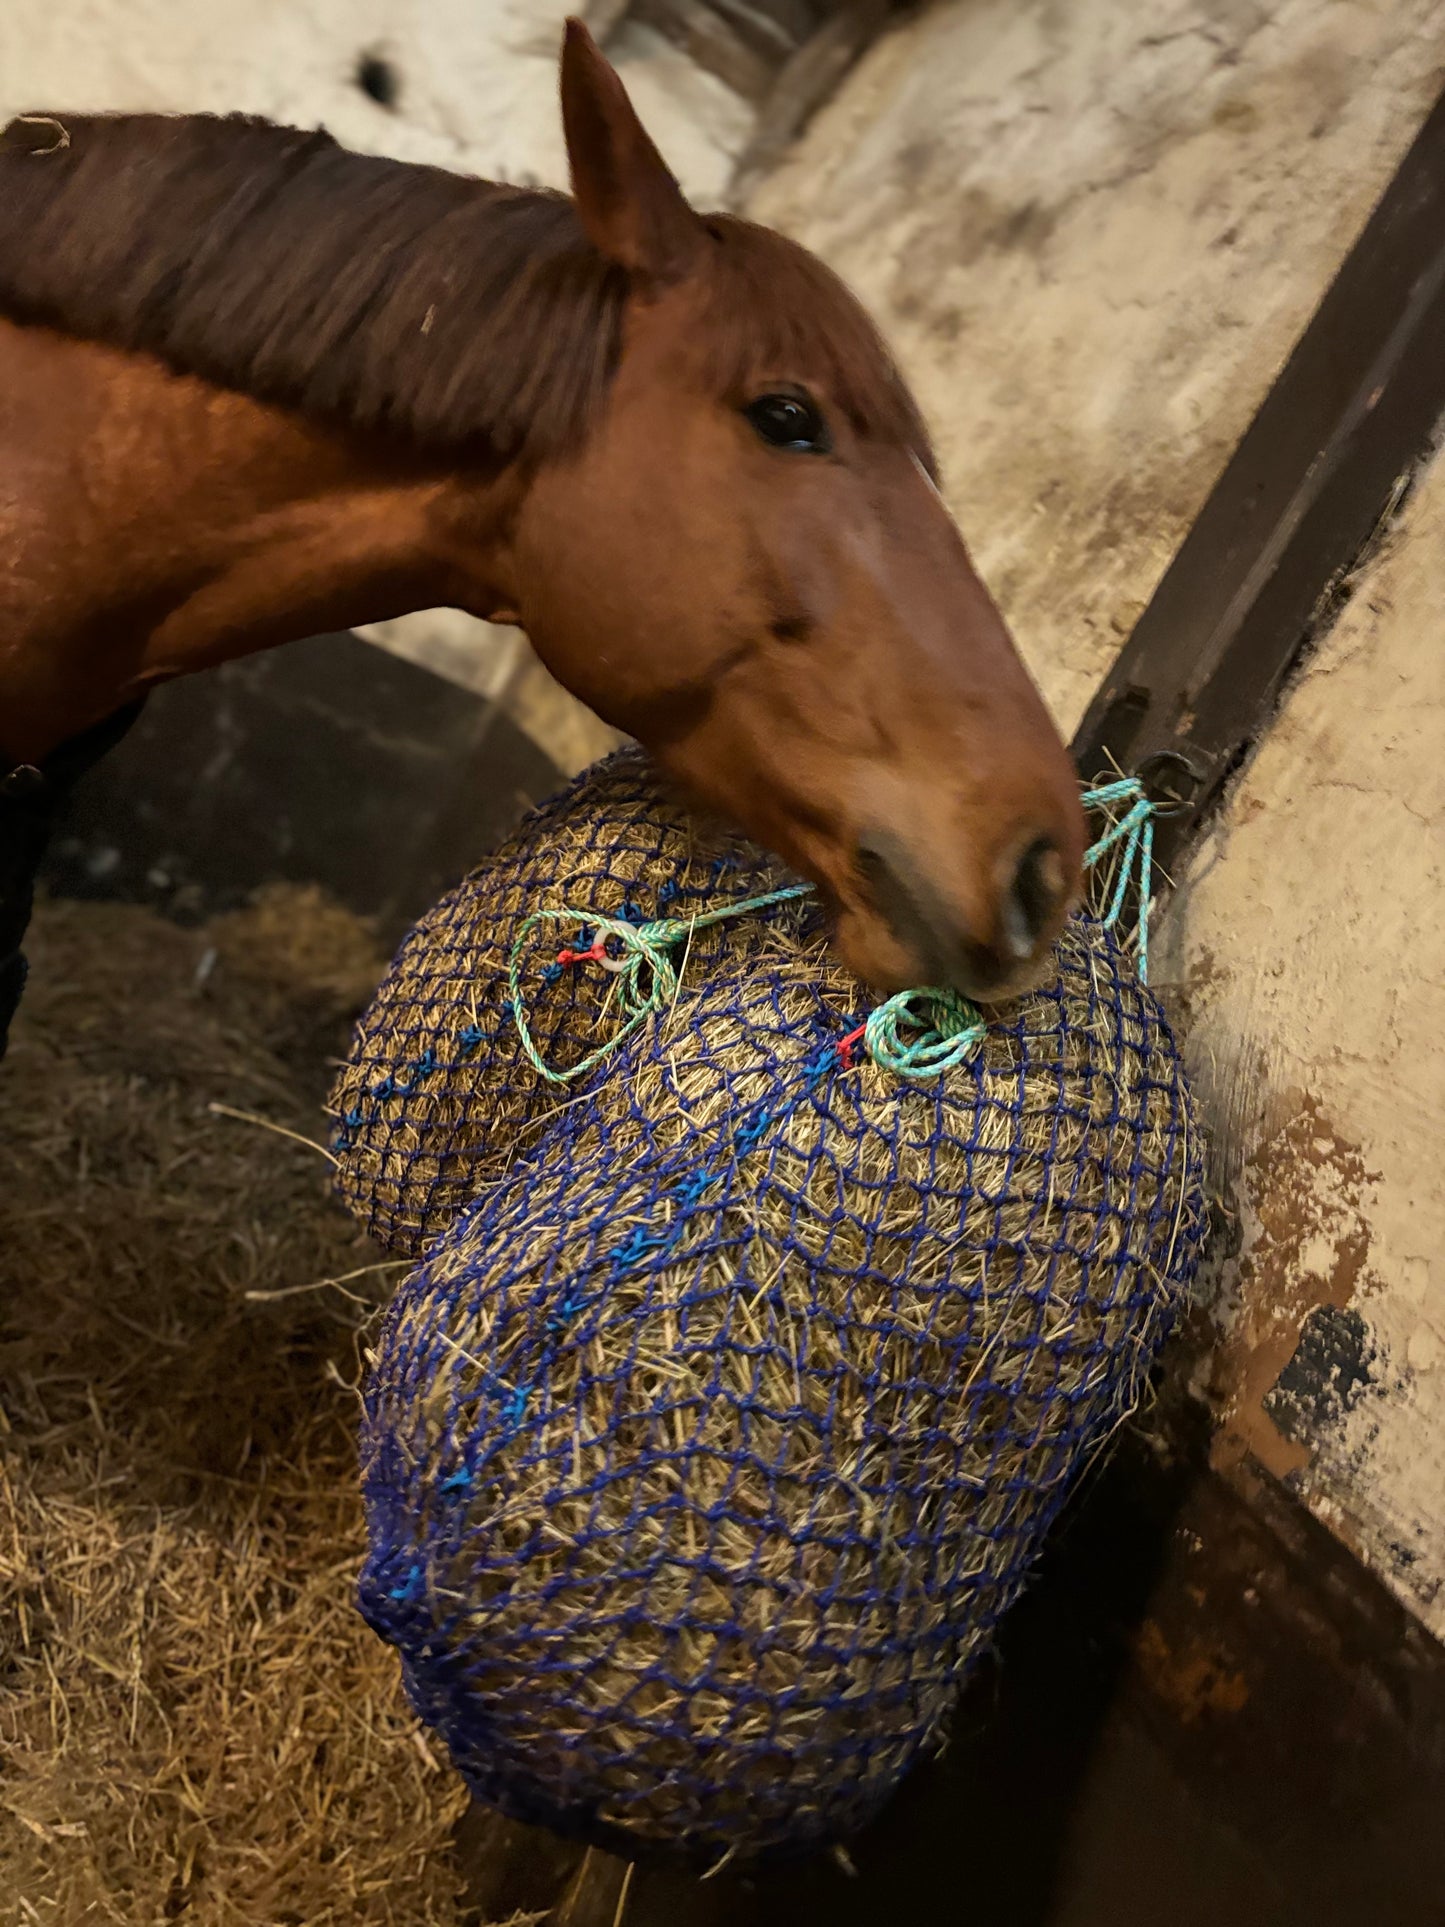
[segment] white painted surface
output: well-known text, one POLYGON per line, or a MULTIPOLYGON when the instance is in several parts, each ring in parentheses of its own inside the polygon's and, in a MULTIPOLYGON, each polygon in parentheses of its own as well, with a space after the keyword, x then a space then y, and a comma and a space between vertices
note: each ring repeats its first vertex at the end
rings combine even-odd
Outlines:
POLYGON ((1383 554, 1367 567, 1341 619, 1286 700, 1215 834, 1196 854, 1166 922, 1158 968, 1186 986, 1190 1069, 1213 1122, 1215 1179, 1238 1203, 1244 1242, 1224 1267, 1224 1342, 1213 1364, 1211 1390, 1224 1423, 1219 1456, 1247 1447, 1285 1478, 1445 1637, 1445 968, 1445 657, 1440 628, 1445 582, 1445 460, 1437 461, 1383 554), (1367 1386, 1331 1396, 1303 1439, 1283 1436, 1263 1403, 1316 1307, 1352 1308, 1367 1331, 1367 1386))
POLYGON ((948 494, 978 560, 1064 725, 1076 720, 1445 78, 1445 11, 1437 0, 981 0, 935 5, 877 45, 782 170, 754 196, 754 211, 817 249, 866 297, 891 337, 936 432, 948 494))
MULTIPOLYGON (((251 112, 299 125, 323 124, 346 145, 492 178, 565 186, 565 160, 557 101, 557 57, 567 0, 238 0, 5 0, 0 10, 0 114, 31 109, 251 112), (368 50, 386 56, 401 73, 401 94, 396 112, 377 106, 355 84, 356 61, 368 50)), ((705 200, 720 196, 752 118, 733 94, 651 35, 633 34, 617 55, 631 87, 688 191, 705 200)))

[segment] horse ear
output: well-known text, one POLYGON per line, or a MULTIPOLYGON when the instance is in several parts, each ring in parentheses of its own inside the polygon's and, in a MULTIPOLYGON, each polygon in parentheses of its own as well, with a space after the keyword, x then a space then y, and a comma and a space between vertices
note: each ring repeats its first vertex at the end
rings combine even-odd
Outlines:
POLYGON ((682 278, 692 267, 706 232, 641 123, 617 75, 580 19, 567 19, 561 64, 562 111, 573 193, 587 237, 603 255, 639 277, 665 282, 682 278))

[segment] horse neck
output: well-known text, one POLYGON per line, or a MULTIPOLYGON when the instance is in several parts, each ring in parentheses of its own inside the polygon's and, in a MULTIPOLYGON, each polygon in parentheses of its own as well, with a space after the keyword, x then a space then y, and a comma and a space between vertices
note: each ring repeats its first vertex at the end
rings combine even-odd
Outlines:
POLYGON ((516 486, 442 467, 386 440, 335 430, 127 353, 0 321, 0 471, 11 483, 0 495, 0 754, 31 762, 160 681, 310 635, 448 603, 486 617, 510 602, 504 534, 516 486))

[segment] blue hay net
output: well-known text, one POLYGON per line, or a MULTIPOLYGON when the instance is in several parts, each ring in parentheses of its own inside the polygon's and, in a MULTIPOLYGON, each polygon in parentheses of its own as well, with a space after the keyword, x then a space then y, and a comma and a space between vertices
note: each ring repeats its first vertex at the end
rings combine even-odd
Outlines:
POLYGON ((382 1331, 364 1402, 363 1481, 370 1550, 359 1589, 363 1613, 400 1651, 408 1693, 476 1794, 515 1816, 635 1853, 652 1848, 701 1860, 802 1851, 845 1836, 874 1816, 916 1757, 940 1739, 959 1684, 1018 1591, 1074 1479, 1133 1405, 1197 1265, 1204 1229, 1200 1143, 1177 1050, 1164 1016, 1110 927, 1080 917, 1060 942, 1056 980, 989 1024, 974 1054, 928 1081, 898 1076, 856 1048, 864 1009, 841 972, 801 961, 794 931, 639 1026, 551 1125, 533 1155, 453 1221, 398 1292, 382 1331))
MULTIPOLYGON (((602 761, 529 816, 506 846, 447 895, 408 935, 358 1029, 331 1096, 336 1193, 372 1236, 392 1251, 416 1256, 484 1186, 535 1150, 545 1123, 647 1017, 719 969, 737 971, 770 935, 817 919, 809 888, 740 837, 683 818, 640 752, 628 749, 602 761)), ((1086 792, 1084 803, 1107 818, 1086 857, 1096 908, 1106 926, 1121 930, 1128 910, 1141 977, 1146 976, 1152 811, 1137 780, 1123 779, 1086 792)), ((972 1056, 987 1027, 982 1011, 950 991, 923 989, 902 994, 867 1012, 859 1037, 868 1054, 906 1077, 933 1077, 972 1056)))

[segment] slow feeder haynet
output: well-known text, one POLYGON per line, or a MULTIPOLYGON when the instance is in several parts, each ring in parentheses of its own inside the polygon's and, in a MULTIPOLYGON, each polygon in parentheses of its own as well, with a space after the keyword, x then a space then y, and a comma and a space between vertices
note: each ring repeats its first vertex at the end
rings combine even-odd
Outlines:
MULTIPOLYGON (((666 1008, 680 992, 680 971, 672 956, 684 938, 775 911, 789 912, 782 926, 795 935, 816 920, 812 886, 792 883, 753 898, 728 900, 680 920, 674 917, 640 923, 568 905, 533 911, 519 926, 508 969, 509 1007, 526 1059, 543 1080, 561 1087, 592 1071, 652 1012, 666 1008), (558 952, 558 963, 595 962, 618 976, 620 1018, 584 1058, 570 1052, 562 1067, 548 1063, 535 1037, 523 983, 530 932, 544 925, 585 925, 591 948, 558 952)), ((1147 981, 1148 930, 1151 905, 1154 808, 1138 778, 1121 778, 1084 791, 1082 803, 1106 818, 1101 833, 1085 852, 1084 865, 1099 923, 1117 934, 1131 897, 1135 916, 1132 944, 1141 980, 1147 981)), ((843 1044, 850 1053, 860 1042, 878 1065, 909 1078, 932 1078, 966 1060, 981 1043, 988 1025, 980 1008, 950 988, 926 987, 900 992, 876 1006, 843 1044)), ((542 973, 544 982, 556 974, 551 966, 542 973)))
MULTIPOLYGON (((719 902, 787 888, 791 881, 778 865, 739 837, 688 817, 666 793, 641 752, 626 748, 601 762, 532 814, 498 853, 445 897, 408 935, 358 1029, 330 1097, 337 1194, 371 1234, 390 1250, 413 1256, 489 1181, 537 1143, 536 1122, 557 1107, 558 1094, 529 1062, 511 1008, 507 974, 520 938, 528 976, 532 1027, 549 1061, 573 1069, 617 1030, 616 979, 590 956, 598 931, 577 925, 561 932, 535 914, 540 906, 579 899, 599 915, 634 925, 665 916, 686 924, 719 902)), ((684 947, 696 969, 707 970, 724 948, 746 952, 751 923, 699 926, 684 947)))
POLYGON ((371 1551, 361 1583, 362 1610, 399 1649, 410 1694, 478 1795, 519 1816, 635 1851, 650 1846, 706 1857, 809 1847, 848 1833, 872 1816, 943 1723, 962 1676, 1019 1588, 1074 1475, 1131 1406, 1196 1266, 1203 1229, 1199 1142, 1177 1053, 1164 1018, 1110 929, 1078 918, 1059 945, 1055 981, 990 1022, 967 1062, 914 1082, 858 1054, 861 992, 818 946, 785 929, 638 1029, 549 1130, 536 1156, 459 1220, 397 1294, 367 1390, 362 1459, 371 1551))

